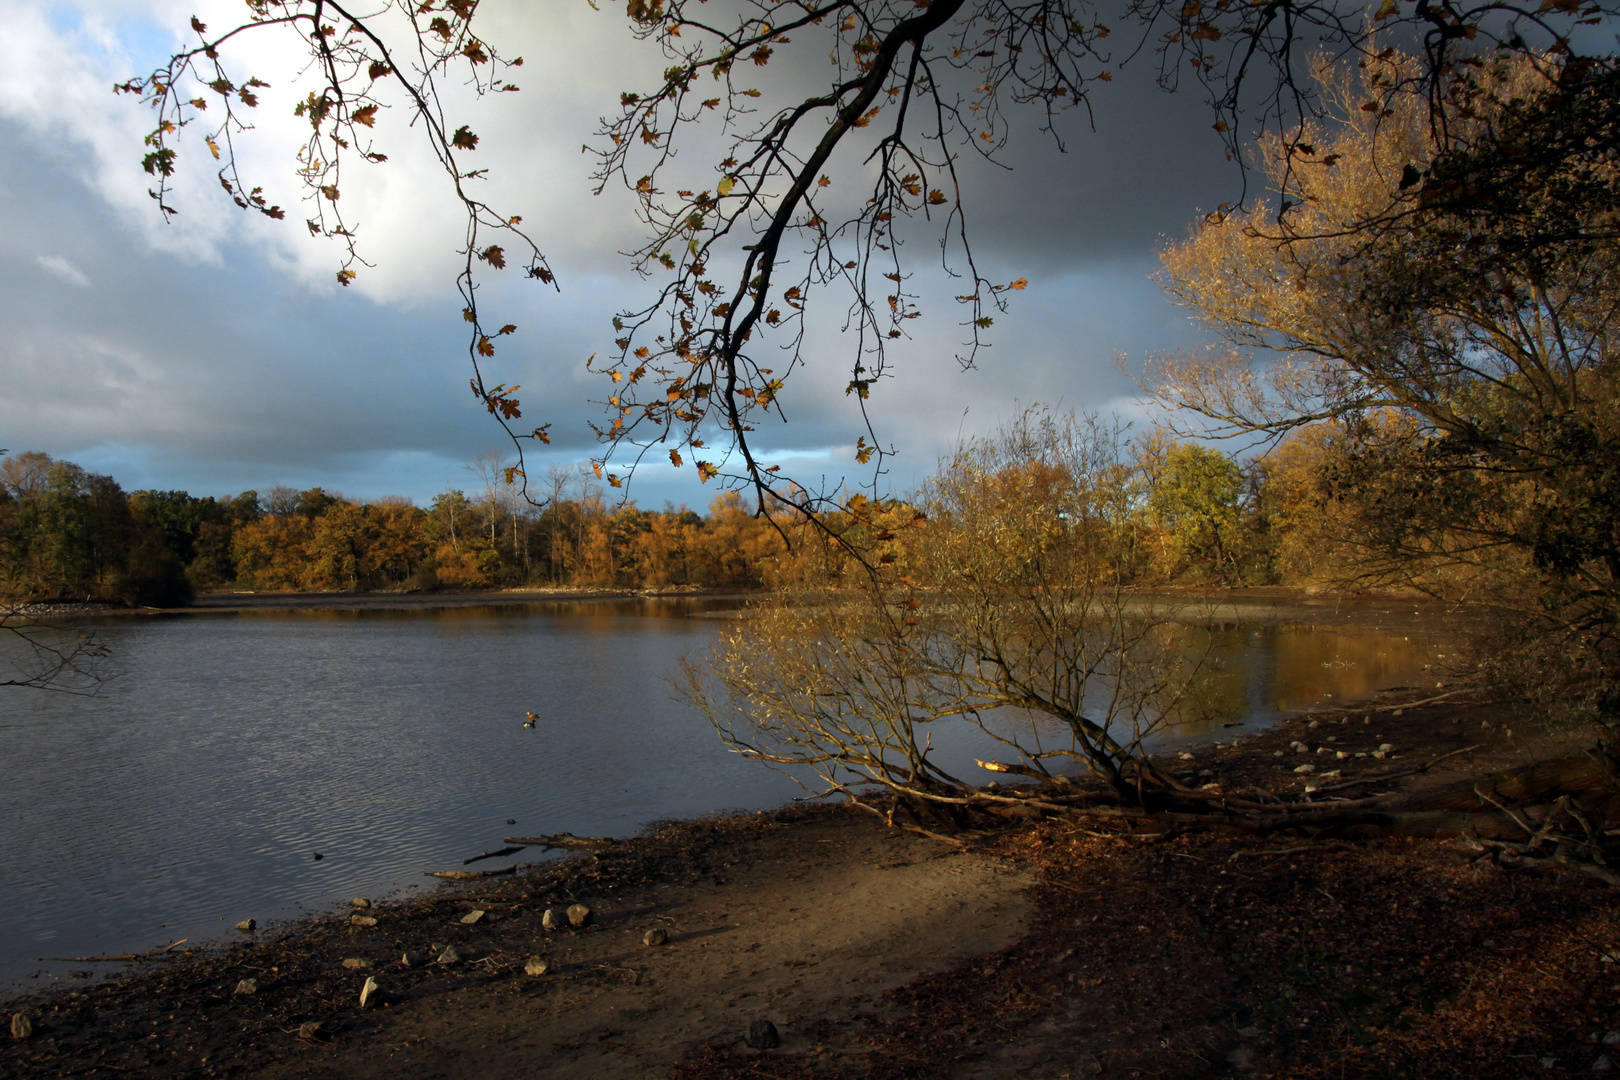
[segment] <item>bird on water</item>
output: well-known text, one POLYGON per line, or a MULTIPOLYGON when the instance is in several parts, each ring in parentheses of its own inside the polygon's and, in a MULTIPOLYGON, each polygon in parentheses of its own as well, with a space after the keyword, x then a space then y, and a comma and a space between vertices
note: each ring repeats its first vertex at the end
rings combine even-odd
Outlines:
POLYGON ((525 721, 523 726, 526 728, 535 728, 535 723, 539 717, 536 713, 530 711, 525 713, 527 718, 525 721))

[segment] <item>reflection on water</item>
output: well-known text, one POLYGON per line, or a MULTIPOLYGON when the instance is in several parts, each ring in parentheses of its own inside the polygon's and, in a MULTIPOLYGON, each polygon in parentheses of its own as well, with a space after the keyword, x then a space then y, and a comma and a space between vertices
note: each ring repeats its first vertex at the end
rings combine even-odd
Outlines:
MULTIPOLYGON (((245 917, 266 920, 423 882, 422 871, 453 867, 515 833, 627 834, 652 820, 776 805, 803 792, 788 778, 724 752, 703 718, 671 700, 667 683, 683 655, 708 648, 716 623, 688 616, 734 605, 695 601, 544 604, 418 610, 261 612, 110 620, 105 627, 122 674, 91 699, 0 688, 0 903, 8 929, 0 938, 0 987, 31 986, 29 970, 48 980, 85 964, 42 963, 37 958, 123 952, 217 936, 245 917), (521 726, 527 710, 543 717, 532 731, 521 726)), ((1414 629, 1257 625, 1189 632, 1194 649, 1209 641, 1213 662, 1183 731, 1195 736, 1233 722, 1253 725, 1334 694, 1342 697, 1426 676, 1427 648, 1414 629)), ((948 768, 964 778, 991 779, 971 766, 973 756, 991 756, 982 737, 961 726, 935 741, 948 768)))
POLYGON ((1234 627, 1188 630, 1188 652, 1200 658, 1203 666, 1186 701, 1175 717, 1177 734, 1187 736, 1214 731, 1236 723, 1263 724, 1290 712, 1336 699, 1352 699, 1406 682, 1433 685, 1432 667, 1445 656, 1445 640, 1431 635, 1404 634, 1344 628, 1320 629, 1291 626, 1234 627))

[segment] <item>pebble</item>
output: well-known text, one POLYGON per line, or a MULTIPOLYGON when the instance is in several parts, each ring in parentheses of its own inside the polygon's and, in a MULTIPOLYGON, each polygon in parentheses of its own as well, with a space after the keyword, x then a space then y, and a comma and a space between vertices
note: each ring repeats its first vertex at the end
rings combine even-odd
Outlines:
POLYGON ((1309 729, 1314 729, 1318 727, 1320 721, 1313 720, 1307 725, 1309 729))
POLYGON ((460 922, 465 925, 472 925, 481 921, 485 917, 486 913, 483 909, 475 909, 460 918, 460 922))
POLYGON ((1602 1044, 1606 1046, 1611 1046, 1620 1045, 1620 1031, 1609 1031, 1602 1038, 1602 1044))
POLYGON ((746 1033, 745 1040, 750 1047, 761 1050, 775 1049, 780 1045, 780 1035, 774 1024, 769 1019, 759 1019, 750 1023, 746 1033))
POLYGON ((551 908, 547 908, 542 915, 542 926, 547 930, 554 930, 559 929, 565 918, 555 909, 551 908))
POLYGON ((593 911, 584 904, 573 904, 567 910, 567 917, 570 924, 577 928, 589 925, 593 917, 593 911))
POLYGON ((256 931, 257 927, 256 920, 250 918, 238 923, 235 927, 236 930, 245 933, 252 933, 256 931))
POLYGON ((1316 765, 1307 763, 1296 767, 1293 771, 1297 774, 1305 774, 1314 773, 1316 765))
POLYGON ((373 927, 379 924, 377 918, 371 916, 357 915, 350 915, 350 923, 359 927, 373 927))
POLYGON ((536 977, 544 975, 549 971, 549 964, 544 958, 537 956, 530 956, 526 962, 524 971, 527 975, 536 977))
POLYGON ((660 927, 655 927, 646 931, 642 938, 643 944, 649 947, 664 946, 668 941, 668 934, 666 930, 660 927))
POLYGON ((372 905, 370 901, 365 898, 357 897, 351 900, 351 905, 358 909, 369 909, 372 905))
POLYGON ((1380 750, 1372 751, 1371 757, 1382 760, 1386 757, 1386 751, 1380 750))
POLYGON ((1590 1071, 1594 1073, 1605 1073, 1614 1070, 1614 1060, 1607 1054, 1603 1054, 1596 1059, 1592 1065, 1590 1071))
POLYGON ((368 976, 363 985, 360 994, 359 1002, 362 1009, 380 1003, 382 995, 381 988, 375 977, 368 976))
POLYGON ((21 1040, 29 1038, 33 1035, 33 1024, 31 1016, 25 1012, 19 1012, 12 1015, 10 1023, 10 1031, 13 1039, 21 1040))
POLYGON ((320 1021, 310 1021, 300 1025, 297 1030, 298 1037, 306 1041, 323 1041, 331 1037, 332 1032, 324 1027, 320 1021))
POLYGON ((403 967, 410 968, 415 968, 420 966, 422 962, 422 958, 419 954, 409 951, 404 951, 401 956, 400 962, 403 967))
POLYGON ((460 953, 454 945, 448 945, 437 958, 436 963, 443 965, 453 965, 458 963, 463 959, 460 953))
POLYGON ((349 970, 369 970, 374 968, 374 963, 371 959, 355 958, 345 958, 342 962, 342 967, 349 970))
POLYGON ((245 978, 240 980, 234 989, 234 993, 238 995, 254 995, 258 990, 258 982, 256 978, 245 978))
POLYGON ((1309 748, 1307 744, 1296 740, 1290 744, 1290 748, 1298 752, 1308 752, 1309 748))
POLYGON ((1179 760, 1190 761, 1196 760, 1194 755, 1192 753, 1185 752, 1178 754, 1179 760))
POLYGON ((1379 745, 1378 750, 1386 754, 1394 750, 1394 745, 1387 743, 1383 743, 1379 745))
POLYGON ((1349 754, 1345 751, 1340 750, 1335 753, 1336 760, 1343 760, 1349 757, 1349 754))
POLYGON ((1284 751, 1279 750, 1274 752, 1273 757, 1284 757, 1284 751))

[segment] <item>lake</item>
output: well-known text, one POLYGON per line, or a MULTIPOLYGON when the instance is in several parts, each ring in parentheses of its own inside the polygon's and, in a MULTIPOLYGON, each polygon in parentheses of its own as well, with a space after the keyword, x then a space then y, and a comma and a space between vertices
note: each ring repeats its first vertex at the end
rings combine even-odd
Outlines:
MULTIPOLYGON (((652 600, 537 603, 358 611, 258 611, 115 618, 103 622, 117 673, 92 697, 0 688, 0 902, 8 930, 0 939, 0 989, 31 989, 94 966, 49 958, 130 952, 219 938, 244 918, 264 924, 364 896, 433 886, 423 872, 455 868, 513 834, 627 835, 656 820, 777 806, 805 792, 787 777, 723 751, 705 718, 671 699, 669 682, 684 655, 706 651, 728 601, 652 600), (522 727, 528 711, 541 715, 534 729, 522 727)), ((1252 730, 1289 710, 1425 679, 1443 654, 1434 613, 1405 605, 1250 605, 1211 630, 1217 664, 1204 710, 1176 739, 1203 740, 1233 723, 1252 730)), ((944 751, 962 761, 981 748, 961 737, 944 751)))

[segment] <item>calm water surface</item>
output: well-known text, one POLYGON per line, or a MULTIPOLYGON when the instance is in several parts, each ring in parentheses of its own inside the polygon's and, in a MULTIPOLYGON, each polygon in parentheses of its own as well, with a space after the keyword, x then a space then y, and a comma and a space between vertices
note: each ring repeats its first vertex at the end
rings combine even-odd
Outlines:
MULTIPOLYGON (((119 674, 91 698, 0 688, 0 990, 30 989, 87 967, 47 958, 128 952, 217 937, 246 917, 263 923, 362 896, 424 886, 423 871, 452 868, 514 834, 626 835, 655 820, 774 806, 804 792, 790 779, 724 752, 703 717, 671 700, 668 682, 683 655, 705 651, 718 624, 696 616, 724 605, 695 601, 559 604, 385 612, 268 612, 119 620, 108 625, 119 674), (542 716, 535 730, 521 727, 531 709, 542 716)), ((1201 717, 1180 737, 1198 738, 1237 722, 1251 730, 1290 709, 1432 677, 1434 622, 1395 612, 1323 612, 1320 618, 1246 621, 1211 631, 1219 661, 1201 717)), ((956 771, 983 748, 957 737, 944 748, 956 771)))

